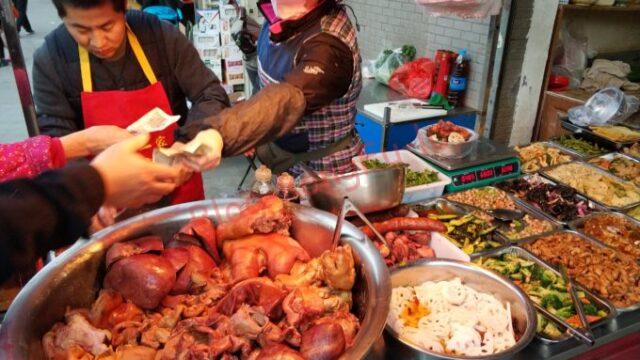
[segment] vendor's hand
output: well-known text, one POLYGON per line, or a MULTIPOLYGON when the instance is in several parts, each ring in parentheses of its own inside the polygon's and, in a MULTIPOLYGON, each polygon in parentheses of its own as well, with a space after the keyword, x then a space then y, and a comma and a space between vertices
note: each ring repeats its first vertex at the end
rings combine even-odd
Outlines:
POLYGON ((101 230, 114 224, 115 223, 115 219, 118 213, 117 209, 113 207, 108 206, 104 206, 99 209, 97 214, 91 219, 91 223, 89 229, 89 233, 92 235, 97 232, 101 230))
POLYGON ((205 153, 194 156, 185 156, 180 158, 181 163, 195 172, 203 172, 217 167, 220 163, 222 156, 223 143, 222 138, 218 131, 213 129, 209 129, 200 132, 190 143, 186 145, 179 143, 174 144, 175 147, 187 146, 194 142, 206 145, 208 149, 205 153))
POLYGON ((110 147, 94 159, 91 164, 100 174, 103 180, 105 196, 105 205, 121 208, 136 208, 148 203, 153 203, 158 201, 165 195, 173 191, 176 187, 180 178, 180 169, 155 164, 137 153, 137 151, 147 145, 149 138, 149 134, 143 134, 121 142, 110 147))
POLYGON ((134 136, 126 130, 116 126, 106 125, 108 126, 95 126, 61 137, 60 139, 67 159, 73 159, 100 154, 103 150, 116 143, 134 136))

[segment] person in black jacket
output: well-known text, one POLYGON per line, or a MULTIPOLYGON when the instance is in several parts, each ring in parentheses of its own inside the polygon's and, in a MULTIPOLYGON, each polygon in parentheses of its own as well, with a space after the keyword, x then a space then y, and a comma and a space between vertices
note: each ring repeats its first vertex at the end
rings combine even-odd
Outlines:
POLYGON ((177 180, 180 174, 177 169, 152 163, 136 152, 148 144, 149 135, 140 135, 112 146, 99 155, 88 165, 78 165, 47 172, 34 179, 22 179, 0 183, 0 284, 16 273, 29 273, 38 258, 45 256, 48 251, 71 244, 87 231, 91 218, 103 204, 119 208, 134 207, 153 202, 175 189, 177 180))

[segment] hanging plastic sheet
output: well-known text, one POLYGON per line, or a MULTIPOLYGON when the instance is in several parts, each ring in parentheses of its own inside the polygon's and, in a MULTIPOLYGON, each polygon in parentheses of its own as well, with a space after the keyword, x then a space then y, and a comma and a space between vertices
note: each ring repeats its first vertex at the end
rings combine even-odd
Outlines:
POLYGON ((502 6, 502 0, 416 0, 416 3, 424 8, 425 13, 430 16, 456 16, 462 18, 484 18, 490 16, 499 14, 502 6))

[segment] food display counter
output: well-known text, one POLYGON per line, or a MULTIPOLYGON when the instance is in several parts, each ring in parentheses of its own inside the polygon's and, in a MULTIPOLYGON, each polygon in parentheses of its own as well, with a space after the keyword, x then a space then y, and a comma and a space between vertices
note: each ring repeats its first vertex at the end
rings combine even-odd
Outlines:
MULTIPOLYGON (((640 223, 626 213, 639 203, 640 190, 628 179, 588 161, 599 157, 579 156, 556 142, 499 150, 499 158, 486 157, 483 164, 475 146, 469 155, 478 169, 494 169, 507 160, 519 171, 464 187, 447 187, 457 175, 442 171, 450 162, 416 150, 370 155, 353 159, 361 171, 303 184, 307 200, 313 207, 286 203, 273 196, 256 201, 229 199, 187 204, 146 213, 102 232, 90 243, 78 244, 48 265, 29 282, 12 306, 0 331, 0 358, 23 358, 28 354, 40 358, 69 350, 60 337, 81 323, 84 330, 100 335, 97 346, 73 351, 134 351, 122 341, 136 344, 135 351, 172 356, 183 350, 178 343, 194 339, 189 351, 207 351, 223 339, 230 340, 216 355, 293 355, 312 358, 321 348, 330 359, 390 359, 457 358, 453 350, 489 357, 568 359, 640 331, 640 245, 640 223), (447 331, 430 333, 430 314, 458 313, 462 308, 482 320, 480 329, 465 319, 441 318, 447 331), (368 221, 351 218, 340 227, 345 196, 367 213, 368 221), (117 301, 128 320, 114 325, 106 314, 109 301, 117 301), (578 182, 566 178, 560 168, 579 165, 590 173, 578 182), (602 192, 602 187, 584 186, 591 178, 615 187, 615 197, 602 192), (149 276, 163 284, 161 290, 140 291, 149 276), (159 333, 150 334, 159 318, 172 324, 159 333), (589 330, 580 325, 579 308, 585 312, 589 330), (175 277, 153 273, 155 264, 175 277), (582 342, 570 334, 569 326, 582 334, 582 342), (536 315, 536 305, 554 315, 536 315), (483 300, 476 304, 460 294, 483 300), (561 266, 566 266, 567 280, 562 277, 561 266), (515 254, 520 260, 508 259, 505 254, 515 254), (480 340, 468 342, 459 334, 480 340), (144 317, 133 306, 146 310, 144 317), (482 338, 491 332, 493 341, 482 338), (594 346, 583 344, 592 338, 594 346)), ((464 133, 461 139, 474 139, 470 132, 445 124, 440 128, 464 133)), ((464 156, 451 162, 464 163, 464 156)), ((635 162, 632 152, 624 155, 635 162)))

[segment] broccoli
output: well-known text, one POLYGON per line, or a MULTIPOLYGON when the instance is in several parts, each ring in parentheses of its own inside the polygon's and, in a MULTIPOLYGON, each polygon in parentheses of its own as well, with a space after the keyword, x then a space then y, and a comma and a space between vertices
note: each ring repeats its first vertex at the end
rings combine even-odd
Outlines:
POLYGON ((527 268, 521 268, 520 271, 523 275, 525 278, 524 282, 529 282, 531 278, 532 273, 531 269, 527 268))
POLYGON ((554 323, 550 322, 548 323, 547 323, 542 332, 545 336, 546 335, 551 338, 558 338, 562 336, 562 333, 554 323))
POLYGON ((545 317, 539 313, 536 313, 537 317, 537 325, 536 332, 539 333, 543 332, 544 329, 547 324, 548 321, 546 317, 545 317))
POLYGON ((546 308, 549 309, 549 308, 558 309, 562 308, 562 302, 559 297, 555 294, 547 294, 542 297, 541 301, 541 305, 546 308))
POLYGON ((520 271, 520 267, 519 263, 515 262, 506 262, 504 268, 507 274, 513 274, 518 273, 519 269, 520 271))
POLYGON ((573 305, 568 306, 564 307, 563 307, 557 310, 557 311, 555 314, 560 317, 565 319, 569 318, 574 315, 575 315, 575 311, 573 305))
POLYGON ((544 269, 541 274, 540 279, 542 286, 548 286, 556 282, 557 278, 555 274, 552 271, 544 269))
POLYGON ((523 281, 524 279, 522 274, 520 273, 511 273, 510 276, 510 278, 514 280, 518 280, 523 281))
POLYGON ((585 315, 589 315, 596 316, 598 315, 598 309, 592 304, 583 304, 583 308, 585 315))

